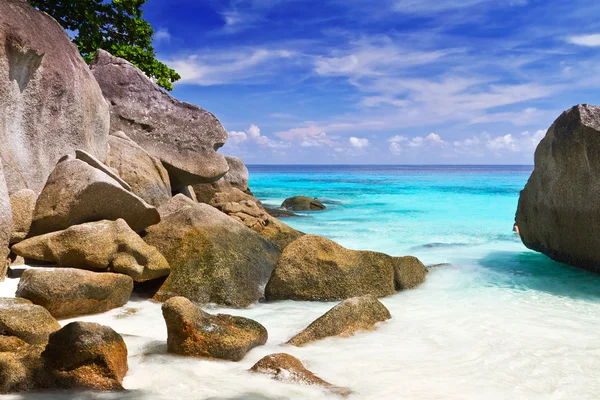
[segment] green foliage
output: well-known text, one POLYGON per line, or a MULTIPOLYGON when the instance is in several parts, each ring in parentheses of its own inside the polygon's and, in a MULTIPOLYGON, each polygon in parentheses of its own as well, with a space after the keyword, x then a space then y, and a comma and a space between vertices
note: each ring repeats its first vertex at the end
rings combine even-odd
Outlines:
POLYGON ((87 63, 91 63, 97 49, 103 49, 118 57, 124 58, 136 66, 148 76, 156 80, 158 85, 168 90, 173 90, 173 83, 181 78, 177 72, 157 60, 152 43, 154 31, 148 22, 143 19, 143 14, 141 7, 147 0, 27 0, 36 8, 47 13, 56 19, 63 28, 73 32, 73 39, 87 63))

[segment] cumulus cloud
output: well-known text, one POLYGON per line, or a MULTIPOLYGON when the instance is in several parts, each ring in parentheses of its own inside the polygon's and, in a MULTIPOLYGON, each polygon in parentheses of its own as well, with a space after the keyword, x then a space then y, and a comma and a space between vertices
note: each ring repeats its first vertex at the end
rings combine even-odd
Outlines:
POLYGON ((370 144, 368 139, 364 138, 350 137, 349 140, 350 145, 354 148, 362 150, 363 149, 367 148, 370 144))
POLYGON ((600 47, 600 34, 589 34, 587 35, 583 35, 571 36, 567 38, 567 42, 575 45, 587 47, 600 47))
POLYGON ((156 31, 155 30, 154 39, 157 42, 170 42, 172 36, 168 30, 169 29, 163 28, 161 28, 156 31))
POLYGON ((287 144, 280 141, 276 141, 262 134, 260 129, 257 125, 253 124, 243 132, 239 131, 230 131, 228 141, 225 143, 234 146, 238 146, 244 143, 253 143, 260 146, 264 147, 275 148, 282 148, 289 147, 287 144))

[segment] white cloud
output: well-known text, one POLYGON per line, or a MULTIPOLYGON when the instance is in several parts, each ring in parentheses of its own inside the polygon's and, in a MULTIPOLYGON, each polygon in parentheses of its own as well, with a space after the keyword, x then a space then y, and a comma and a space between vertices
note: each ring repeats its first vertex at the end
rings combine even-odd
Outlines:
POLYGON ((165 28, 161 28, 156 31, 155 30, 154 39, 157 42, 170 42, 170 41, 172 37, 169 31, 165 28))
POLYGON ((235 131, 230 131, 227 143, 230 144, 236 145, 244 142, 247 140, 247 136, 245 132, 235 131))
POLYGON ((289 147, 289 145, 280 141, 275 141, 268 137, 261 134, 260 128, 257 125, 253 124, 244 132, 236 131, 230 131, 228 140, 225 145, 238 146, 244 143, 253 143, 262 147, 277 148, 284 148, 289 147))
POLYGON ((600 34, 590 34, 586 35, 571 36, 567 38, 567 42, 573 44, 580 46, 589 47, 600 47, 600 34))
POLYGON ((487 153, 497 156, 513 153, 532 154, 541 140, 545 137, 545 130, 538 130, 534 132, 525 131, 518 134, 509 134, 494 136, 485 133, 460 141, 456 141, 452 143, 454 151, 458 155, 465 155, 482 156, 487 153))
POLYGON ((350 137, 349 140, 350 145, 355 148, 361 150, 367 148, 370 144, 368 139, 364 138, 350 137))

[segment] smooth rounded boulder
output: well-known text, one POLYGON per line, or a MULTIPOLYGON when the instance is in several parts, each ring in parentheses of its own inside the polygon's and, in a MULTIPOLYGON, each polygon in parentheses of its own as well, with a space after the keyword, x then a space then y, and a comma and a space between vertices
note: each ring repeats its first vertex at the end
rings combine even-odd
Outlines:
POLYGON ((109 107, 97 83, 76 47, 67 34, 55 20, 48 15, 38 11, 23 0, 3 0, 0 4, 0 82, 0 114, 2 118, 0 125, 0 158, 3 164, 10 194, 22 189, 30 189, 39 194, 56 163, 61 157, 78 149, 86 150, 103 161, 106 155, 110 120, 109 107))
POLYGON ((108 138, 109 146, 106 165, 117 170, 120 177, 130 185, 132 192, 140 197, 153 206, 157 207, 169 201, 171 197, 171 187, 168 173, 160 161, 160 160, 150 155, 140 146, 133 141, 124 132, 115 132, 108 138))
POLYGON ((313 322, 301 332, 289 340, 287 343, 296 346, 303 346, 308 343, 330 337, 335 336, 348 337, 361 330, 369 330, 374 329, 375 324, 390 319, 391 315, 385 306, 374 297, 370 295, 348 299, 343 301, 313 322))
POLYGON ((24 271, 17 288, 16 296, 24 298, 47 309, 54 318, 68 318, 83 315, 101 313, 122 306, 127 303, 133 290, 133 280, 128 276, 120 274, 106 273, 98 273, 76 269, 64 268, 60 269, 29 269, 24 271))
POLYGON ((378 252, 349 250, 326 238, 314 235, 305 235, 288 245, 283 251, 279 259, 265 290, 266 300, 281 300, 332 301, 367 295, 372 295, 376 297, 384 297, 394 294, 397 290, 395 281, 397 258, 378 252))
POLYGON ((268 355, 259 360, 250 370, 252 372, 265 374, 278 381, 308 385, 320 386, 331 390, 337 394, 343 396, 351 395, 350 389, 335 386, 317 376, 305 367, 301 361, 295 357, 285 353, 277 353, 268 355))
POLYGON ((325 210, 326 206, 324 205, 317 199, 305 196, 294 196, 283 201, 281 208, 294 211, 312 211, 325 210))
POLYGON ((249 175, 248 169, 240 158, 232 156, 224 155, 229 168, 226 174, 220 179, 213 183, 197 184, 192 186, 196 196, 197 201, 209 204, 215 194, 229 191, 233 189, 237 189, 246 194, 250 194, 250 189, 248 185, 249 175))
POLYGON ((223 314, 212 315, 205 312, 199 307, 184 297, 175 297, 168 300, 163 304, 162 309, 168 332, 167 344, 169 353, 204 358, 210 358, 239 361, 253 348, 265 344, 268 338, 267 330, 259 323, 250 319, 223 314))
POLYGON ((46 184, 37 200, 29 236, 35 236, 66 229, 71 226, 93 221, 124 219, 134 231, 138 232, 151 225, 158 223, 160 219, 158 211, 139 197, 127 190, 117 181, 101 170, 81 160, 67 157, 58 163, 50 175, 46 184))
POLYGON ((211 113, 197 106, 179 101, 160 88, 142 72, 126 60, 114 56, 103 50, 98 50, 91 66, 92 71, 105 97, 111 103, 111 132, 123 131, 135 142, 156 158, 160 159, 169 173, 171 184, 174 190, 198 183, 211 183, 221 178, 230 169, 223 155, 216 152, 227 140, 227 133, 217 118, 211 113))
POLYGON ((534 169, 524 189, 521 191, 516 216, 516 222, 521 239, 528 248, 542 253, 557 261, 600 273, 600 208, 597 204, 600 194, 600 107, 586 104, 582 104, 565 111, 556 120, 549 129, 535 151, 534 169))
POLYGON ((94 323, 84 322, 74 322, 67 325, 58 331, 51 334, 47 345, 41 356, 52 383, 50 388, 61 389, 123 390, 122 382, 128 370, 127 357, 127 348, 123 339, 119 334, 109 327, 94 323))
POLYGON ((0 298, 0 335, 14 336, 30 344, 42 344, 47 342, 50 334, 60 328, 60 326, 54 317, 42 306, 31 304, 30 301, 23 299, 12 299, 0 298))
POLYGON ((246 307, 258 301, 264 295, 264 288, 281 252, 275 245, 247 227, 211 206, 194 202, 183 195, 179 194, 161 208, 162 219, 160 223, 148 228, 144 237, 145 242, 157 248, 159 252, 165 256, 171 268, 171 273, 155 295, 155 299, 162 301, 174 296, 184 296, 198 303, 214 303, 234 307, 246 307))
POLYGON ((26 238, 29 232, 32 222, 37 196, 33 190, 28 189, 24 189, 13 193, 10 197, 10 201, 12 210, 13 226, 10 242, 13 244, 18 242, 26 238))
POLYGON ((7 274, 8 268, 9 245, 13 229, 13 225, 12 208, 7 186, 4 177, 2 166, 0 164, 0 282, 4 281, 7 274))
POLYGON ((46 234, 27 239, 11 247, 14 253, 27 259, 52 262, 64 267, 72 267, 94 271, 106 271, 115 272, 127 275, 137 282, 141 282, 158 278, 168 275, 170 271, 169 264, 156 248, 147 244, 138 234, 133 231, 122 218, 115 221, 107 220, 72 226, 65 230, 46 234))

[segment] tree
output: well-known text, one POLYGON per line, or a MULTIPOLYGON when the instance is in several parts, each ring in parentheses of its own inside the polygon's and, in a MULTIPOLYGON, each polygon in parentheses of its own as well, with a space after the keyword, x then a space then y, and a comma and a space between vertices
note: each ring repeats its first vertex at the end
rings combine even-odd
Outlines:
POLYGON ((36 8, 47 13, 57 20, 63 28, 72 32, 73 41, 88 64, 92 61, 97 49, 103 49, 118 57, 124 58, 143 71, 146 75, 155 80, 158 85, 168 90, 173 90, 173 83, 182 77, 175 71, 156 59, 155 51, 152 45, 154 31, 148 22, 143 19, 143 12, 141 8, 145 0, 27 0, 36 8))

